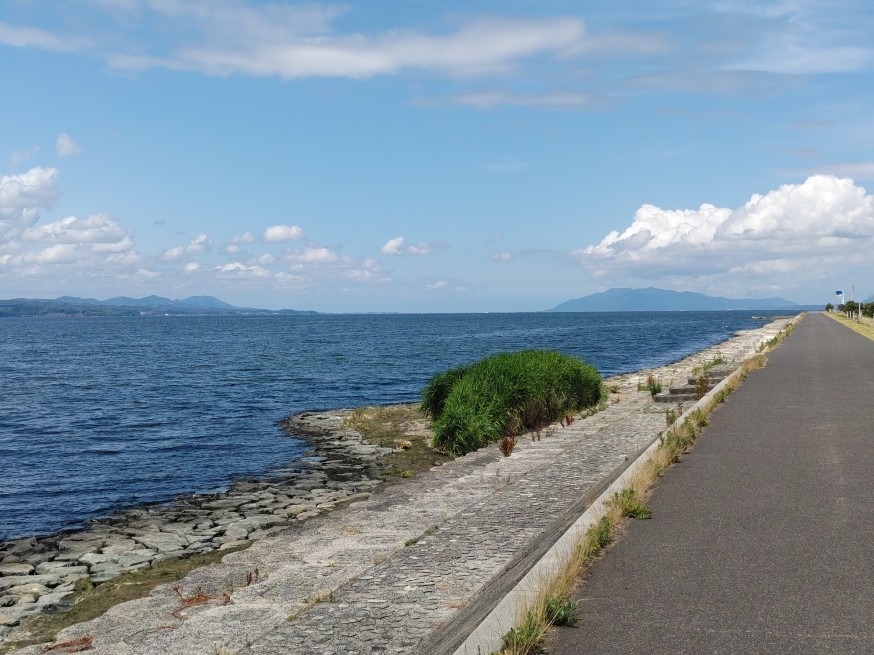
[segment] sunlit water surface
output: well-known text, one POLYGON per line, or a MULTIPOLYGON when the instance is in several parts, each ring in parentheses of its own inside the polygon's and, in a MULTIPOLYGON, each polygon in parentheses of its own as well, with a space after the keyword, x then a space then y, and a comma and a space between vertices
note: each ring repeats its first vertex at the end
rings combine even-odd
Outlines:
POLYGON ((498 352, 531 348, 555 349, 587 360, 606 376, 663 365, 728 338, 734 331, 762 325, 750 312, 639 312, 631 313, 408 315, 333 315, 277 317, 8 318, 0 320, 0 539, 65 530, 121 507, 169 499, 179 494, 223 490, 235 478, 268 473, 301 457, 306 444, 283 435, 276 422, 297 411, 416 401, 420 390, 433 373, 498 352))

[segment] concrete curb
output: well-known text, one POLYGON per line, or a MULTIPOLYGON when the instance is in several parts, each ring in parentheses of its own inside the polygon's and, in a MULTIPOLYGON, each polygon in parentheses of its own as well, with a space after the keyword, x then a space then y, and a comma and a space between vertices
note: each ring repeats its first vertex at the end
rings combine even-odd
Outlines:
MULTIPOLYGON (((606 504, 615 494, 625 488, 651 457, 668 431, 679 425, 696 410, 711 403, 716 394, 743 375, 743 369, 738 367, 735 371, 712 388, 708 393, 689 408, 669 427, 658 435, 642 453, 626 468, 620 473, 606 489, 558 539, 554 544, 505 597, 499 602, 479 625, 455 651, 452 655, 486 655, 500 650, 503 644, 503 636, 518 623, 523 614, 536 598, 540 590, 559 574, 579 541, 583 538, 588 528, 595 524, 606 511, 606 504)), ((770 339, 763 337, 752 352, 746 355, 744 359, 757 354, 758 349, 770 339)), ((786 324, 793 325, 800 321, 800 316, 786 324)))

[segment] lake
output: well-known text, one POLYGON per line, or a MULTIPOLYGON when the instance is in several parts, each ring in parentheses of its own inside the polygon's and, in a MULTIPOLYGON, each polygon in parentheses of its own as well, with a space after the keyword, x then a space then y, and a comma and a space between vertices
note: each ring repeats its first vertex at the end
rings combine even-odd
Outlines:
POLYGON ((733 332, 762 325, 747 312, 654 312, 421 315, 331 315, 272 317, 10 318, 0 320, 0 540, 68 529, 123 507, 170 499, 179 494, 221 491, 235 478, 264 474, 302 456, 306 443, 283 435, 276 422, 298 411, 417 401, 420 390, 432 374, 497 352, 533 348, 553 349, 585 359, 607 376, 664 365, 729 338, 733 332))

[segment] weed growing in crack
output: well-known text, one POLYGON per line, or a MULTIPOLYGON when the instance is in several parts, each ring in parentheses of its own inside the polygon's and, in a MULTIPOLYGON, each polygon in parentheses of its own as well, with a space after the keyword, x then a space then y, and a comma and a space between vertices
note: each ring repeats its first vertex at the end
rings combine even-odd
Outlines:
POLYGON ((624 517, 639 519, 650 519, 652 516, 652 511, 650 507, 639 500, 635 491, 630 488, 626 488, 615 494, 609 503, 618 509, 624 517))
POLYGON ((565 599, 555 596, 549 596, 546 601, 546 605, 545 609, 546 617, 550 624, 560 626, 571 626, 575 624, 576 620, 575 613, 577 606, 576 600, 570 599, 565 599))
POLYGON ((218 596, 206 594, 200 586, 197 587, 194 594, 189 596, 182 595, 181 586, 177 584, 171 587, 174 592, 178 596, 180 605, 170 613, 175 618, 180 619, 180 613, 188 608, 206 604, 212 601, 217 601, 219 605, 227 605, 232 601, 228 592, 218 596))
POLYGON ((655 396, 662 391, 662 383, 661 378, 657 378, 651 373, 647 374, 646 383, 638 383, 637 391, 649 391, 651 396, 655 396))
POLYGON ((700 400, 702 398, 706 395, 710 388, 709 383, 709 379, 706 373, 704 373, 697 377, 695 387, 695 391, 696 399, 700 400))

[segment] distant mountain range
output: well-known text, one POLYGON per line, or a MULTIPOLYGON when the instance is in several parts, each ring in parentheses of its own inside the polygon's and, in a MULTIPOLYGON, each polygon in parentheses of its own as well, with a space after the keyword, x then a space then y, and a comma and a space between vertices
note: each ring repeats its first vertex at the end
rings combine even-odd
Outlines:
POLYGON ((66 296, 55 299, 20 299, 0 300, 0 317, 9 316, 132 316, 155 315, 274 315, 315 314, 317 312, 286 309, 276 310, 236 307, 211 296, 195 296, 176 300, 153 295, 143 298, 117 297, 104 300, 66 296))
POLYGON ((782 298, 740 299, 732 299, 691 292, 680 292, 649 287, 644 289, 617 288, 567 301, 548 311, 555 312, 643 311, 697 311, 720 310, 785 310, 800 311, 809 308, 782 298))

